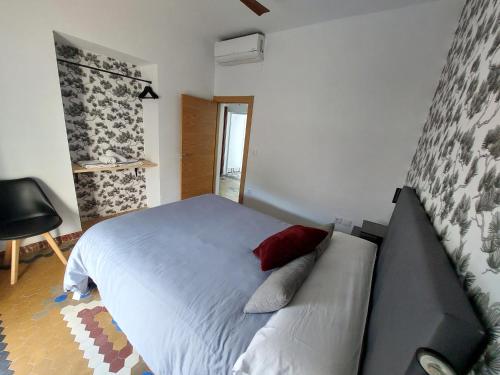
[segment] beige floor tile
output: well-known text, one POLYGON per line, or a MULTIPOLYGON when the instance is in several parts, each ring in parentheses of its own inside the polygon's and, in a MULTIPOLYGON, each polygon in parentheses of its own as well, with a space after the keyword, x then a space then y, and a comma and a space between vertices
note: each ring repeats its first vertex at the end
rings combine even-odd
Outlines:
MULTIPOLYGON (((17 375, 89 375, 93 372, 79 347, 79 343, 75 339, 61 313, 61 309, 68 304, 76 305, 82 302, 72 300, 69 295, 65 301, 57 303, 53 300, 62 293, 62 283, 64 272, 64 267, 54 255, 46 258, 40 258, 27 265, 22 263, 18 283, 14 286, 10 286, 10 270, 0 270, 0 319, 4 328, 2 333, 5 337, 4 341, 7 345, 6 349, 9 353, 7 360, 12 361, 10 368, 17 375)), ((115 350, 119 350, 127 344, 127 340, 124 334, 116 330, 111 317, 107 312, 102 312, 96 321, 104 327, 115 350)), ((141 361, 134 369, 134 374, 143 374, 137 371, 138 367, 147 371, 146 365, 141 361)), ((100 298, 96 290, 86 302, 100 298)))

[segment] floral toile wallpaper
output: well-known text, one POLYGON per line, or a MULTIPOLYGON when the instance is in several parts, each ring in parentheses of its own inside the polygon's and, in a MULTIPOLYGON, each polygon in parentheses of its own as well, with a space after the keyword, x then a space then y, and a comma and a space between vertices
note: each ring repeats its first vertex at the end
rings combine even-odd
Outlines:
MULTIPOLYGON (((141 102, 137 96, 142 90, 141 82, 111 74, 64 63, 58 62, 59 75, 70 153, 72 162, 97 159, 110 149, 128 158, 144 159, 144 134, 141 102)), ((143 168, 138 170, 138 176, 133 169, 124 171, 81 174, 75 184, 80 216, 83 220, 99 216, 104 216, 146 206, 145 177, 143 168)), ((58 58, 75 62, 139 78, 141 73, 135 66, 124 62, 69 46, 56 43, 56 52, 58 58)))
POLYGON ((500 149, 500 0, 468 0, 463 10, 455 36, 421 137, 407 177, 407 183, 415 188, 455 265, 471 298, 475 303, 489 332, 489 344, 485 353, 473 369, 472 374, 500 375, 500 149))

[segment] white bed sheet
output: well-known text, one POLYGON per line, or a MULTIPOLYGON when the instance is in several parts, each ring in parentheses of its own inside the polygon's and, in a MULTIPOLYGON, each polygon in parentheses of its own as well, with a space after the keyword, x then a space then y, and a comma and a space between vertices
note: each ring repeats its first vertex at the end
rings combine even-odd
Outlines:
POLYGON ((335 232, 329 247, 318 261, 310 275, 289 305, 278 312, 255 335, 246 351, 238 359, 233 369, 233 375, 357 375, 369 302, 373 269, 376 257, 376 246, 370 242, 339 232, 335 232))

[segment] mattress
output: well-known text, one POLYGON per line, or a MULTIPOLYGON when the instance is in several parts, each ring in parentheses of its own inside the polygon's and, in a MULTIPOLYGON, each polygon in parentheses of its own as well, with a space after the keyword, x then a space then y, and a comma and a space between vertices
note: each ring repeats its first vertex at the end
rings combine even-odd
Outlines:
POLYGON ((286 228, 288 224, 254 211, 215 195, 206 195, 122 216, 99 223, 87 231, 77 243, 69 259, 64 280, 64 290, 85 292, 90 278, 97 284, 103 302, 135 348, 156 375, 195 375, 228 374, 240 354, 245 351, 257 331, 266 324, 271 314, 243 314, 243 308, 249 298, 269 274, 260 270, 259 261, 251 251, 267 237, 286 228))

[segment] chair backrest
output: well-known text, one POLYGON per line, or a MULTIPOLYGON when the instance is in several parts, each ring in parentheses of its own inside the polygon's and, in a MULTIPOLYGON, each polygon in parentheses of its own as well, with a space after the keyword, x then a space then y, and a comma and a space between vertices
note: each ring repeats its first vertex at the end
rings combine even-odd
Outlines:
POLYGON ((58 215, 53 206, 36 181, 32 177, 12 180, 4 180, 0 181, 0 224, 47 215, 58 215))

